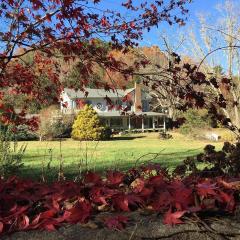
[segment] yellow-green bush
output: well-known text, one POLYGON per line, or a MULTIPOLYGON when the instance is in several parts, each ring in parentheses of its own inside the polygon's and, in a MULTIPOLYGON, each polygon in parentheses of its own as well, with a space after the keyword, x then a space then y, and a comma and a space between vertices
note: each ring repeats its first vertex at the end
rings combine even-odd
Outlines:
POLYGON ((72 128, 72 132, 71 135, 73 139, 90 141, 88 140, 100 140, 101 138, 104 127, 101 126, 100 121, 100 120, 97 113, 91 106, 87 105, 86 105, 83 110, 80 111, 76 119, 73 124, 72 128))

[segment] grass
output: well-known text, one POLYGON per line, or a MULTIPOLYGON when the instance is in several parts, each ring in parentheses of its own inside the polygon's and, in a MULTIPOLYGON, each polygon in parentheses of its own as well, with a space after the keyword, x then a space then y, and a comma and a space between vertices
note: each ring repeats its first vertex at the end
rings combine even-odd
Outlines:
POLYGON ((56 141, 46 142, 37 142, 39 141, 28 142, 26 153, 24 157, 24 168, 22 172, 23 177, 38 179, 44 166, 46 174, 52 179, 56 178, 60 159, 62 159, 64 164, 64 172, 67 177, 71 178, 79 172, 79 167, 81 164, 81 170, 92 169, 99 171, 106 169, 115 168, 123 170, 135 165, 150 161, 157 162, 166 167, 171 168, 175 166, 188 156, 192 156, 202 152, 205 145, 208 144, 214 144, 218 150, 222 147, 223 142, 219 142, 215 143, 207 141, 193 140, 185 137, 177 133, 173 133, 173 139, 165 140, 159 140, 156 133, 141 134, 122 138, 115 138, 111 141, 91 142, 80 142, 69 139, 61 142, 56 141))

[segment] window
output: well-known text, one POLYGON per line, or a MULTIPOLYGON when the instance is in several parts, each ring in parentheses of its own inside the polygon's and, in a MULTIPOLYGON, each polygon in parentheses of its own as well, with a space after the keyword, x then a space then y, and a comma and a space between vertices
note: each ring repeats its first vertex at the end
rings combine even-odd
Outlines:
POLYGON ((119 99, 115 101, 116 106, 117 105, 120 105, 121 107, 122 103, 122 100, 119 99))
POLYGON ((90 105, 92 105, 92 101, 90 100, 85 100, 85 104, 90 105))
POLYGON ((101 110, 103 108, 103 104, 99 102, 99 103, 96 104, 97 109, 101 110))
POLYGON ((142 111, 145 112, 149 111, 149 102, 146 100, 142 100, 142 111))
POLYGON ((122 118, 111 118, 110 123, 111 121, 111 126, 112 126, 115 127, 113 126, 121 127, 122 125, 122 118))
POLYGON ((132 102, 126 102, 125 105, 126 105, 126 109, 127 111, 131 111, 132 109, 132 104, 133 106, 132 102))

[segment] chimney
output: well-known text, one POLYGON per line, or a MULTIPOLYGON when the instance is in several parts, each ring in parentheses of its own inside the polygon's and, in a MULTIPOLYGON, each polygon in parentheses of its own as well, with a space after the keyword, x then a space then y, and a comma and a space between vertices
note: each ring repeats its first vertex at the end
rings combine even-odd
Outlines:
POLYGON ((134 112, 142 112, 142 96, 141 85, 135 81, 135 89, 134 104, 134 112))

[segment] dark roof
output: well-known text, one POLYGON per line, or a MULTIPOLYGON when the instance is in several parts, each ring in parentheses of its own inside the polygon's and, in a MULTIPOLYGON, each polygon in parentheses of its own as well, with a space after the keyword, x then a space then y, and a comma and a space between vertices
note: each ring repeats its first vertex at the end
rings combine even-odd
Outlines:
POLYGON ((130 92, 134 90, 134 88, 129 89, 125 90, 125 91, 121 89, 116 89, 113 93, 112 89, 111 91, 107 91, 103 89, 94 89, 86 88, 84 92, 80 90, 76 91, 73 89, 65 88, 64 91, 71 99, 77 98, 102 98, 106 97, 106 96, 110 98, 116 98, 123 97, 130 92), (86 97, 85 92, 86 92, 88 92, 88 93, 87 97, 86 97))

